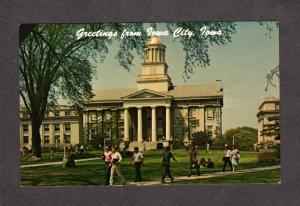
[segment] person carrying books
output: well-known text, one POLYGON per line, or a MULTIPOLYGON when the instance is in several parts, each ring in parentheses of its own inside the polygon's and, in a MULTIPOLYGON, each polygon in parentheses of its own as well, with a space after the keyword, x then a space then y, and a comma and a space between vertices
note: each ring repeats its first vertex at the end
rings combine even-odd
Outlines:
POLYGON ((111 171, 110 180, 110 185, 113 185, 114 181, 114 174, 116 173, 119 178, 120 178, 123 185, 127 184, 126 183, 124 178, 121 172, 120 165, 121 162, 123 158, 122 157, 120 153, 118 152, 117 147, 113 147, 112 150, 112 155, 111 153, 112 161, 111 171))

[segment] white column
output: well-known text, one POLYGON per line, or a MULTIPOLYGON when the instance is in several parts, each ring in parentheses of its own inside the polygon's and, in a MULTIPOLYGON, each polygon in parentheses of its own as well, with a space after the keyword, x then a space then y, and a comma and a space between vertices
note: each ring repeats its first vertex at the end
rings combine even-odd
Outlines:
POLYGON ((129 113, 128 108, 125 108, 124 111, 124 139, 125 141, 129 141, 129 113))
POLYGON ((22 148, 24 145, 23 139, 24 141, 23 137, 24 138, 23 126, 24 125, 20 124, 20 147, 22 148))
POLYGON ((29 144, 31 148, 32 146, 32 124, 30 124, 32 123, 28 124, 28 132, 29 144))
POLYGON ((55 143, 55 139, 54 128, 54 124, 50 123, 52 124, 49 124, 49 143, 50 145, 54 145, 55 143))
POLYGON ((142 121, 142 107, 138 107, 138 142, 142 142, 143 141, 142 132, 143 134, 142 121))
POLYGON ((159 49, 159 62, 162 62, 162 51, 163 50, 159 49))
POLYGON ((64 128, 64 124, 62 123, 60 123, 60 144, 64 144, 65 143, 64 136, 65 133, 64 128))
POLYGON ((152 122, 152 130, 151 135, 152 133, 152 137, 151 141, 153 142, 156 142, 157 140, 157 134, 156 129, 157 131, 156 124, 156 107, 152 107, 152 118, 151 116, 152 122))
POLYGON ((171 131, 170 125, 171 127, 170 122, 170 108, 168 105, 166 108, 166 140, 169 141, 171 140, 170 135, 170 129, 171 131))

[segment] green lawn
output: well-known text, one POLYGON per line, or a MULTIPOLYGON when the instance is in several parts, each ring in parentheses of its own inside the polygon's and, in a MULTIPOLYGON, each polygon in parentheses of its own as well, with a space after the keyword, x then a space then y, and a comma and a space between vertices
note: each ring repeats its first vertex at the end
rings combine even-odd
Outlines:
MULTIPOLYGON (((95 185, 100 185, 104 184, 104 166, 103 161, 99 159, 100 160, 94 160, 76 163, 77 168, 63 169, 61 165, 55 165, 30 168, 21 168, 22 186, 39 185, 60 185, 64 186, 95 185)), ((158 150, 154 151, 147 151, 144 153, 145 159, 145 164, 142 168, 142 175, 144 180, 156 180, 160 179, 162 170, 160 162, 161 160, 162 150, 158 150)), ((174 150, 174 154, 179 163, 171 162, 171 171, 174 176, 187 176, 189 163, 188 152, 182 149, 174 150)), ((205 154, 205 151, 200 151, 200 157, 206 158, 210 157, 215 164, 215 169, 201 169, 201 173, 207 173, 221 171, 223 162, 222 161, 223 151, 212 151, 208 154, 205 154)), ((256 152, 241 152, 241 156, 240 169, 252 168, 256 167, 265 166, 257 163, 256 152)), ((128 182, 134 180, 134 166, 129 164, 129 158, 124 158, 121 167, 122 172, 128 182)), ((235 183, 240 182, 245 182, 245 178, 240 178, 237 174, 235 183)), ((203 183, 212 181, 212 183, 217 183, 210 180, 201 180, 203 183)), ((230 177, 222 177, 218 183, 222 183, 222 180, 230 177)), ((251 177, 249 181, 257 182, 252 179, 251 177)), ((259 178, 258 181, 263 182, 259 178)), ((263 178, 264 175, 260 176, 263 178)))
POLYGON ((196 180, 177 182, 174 183, 176 184, 182 185, 187 184, 226 184, 247 183, 273 183, 278 184, 280 181, 280 169, 273 169, 275 170, 260 171, 241 174, 236 174, 228 176, 210 178, 206 179, 196 180))
MULTIPOLYGON (((62 161, 63 157, 63 152, 54 152, 52 155, 52 159, 50 152, 46 152, 48 153, 42 153, 42 158, 40 160, 36 161, 34 161, 30 160, 28 156, 25 156, 21 158, 21 165, 35 164, 44 163, 53 162, 62 161)), ((90 153, 88 154, 94 157, 95 156, 100 157, 100 152, 96 150, 95 150, 87 152, 90 153)))

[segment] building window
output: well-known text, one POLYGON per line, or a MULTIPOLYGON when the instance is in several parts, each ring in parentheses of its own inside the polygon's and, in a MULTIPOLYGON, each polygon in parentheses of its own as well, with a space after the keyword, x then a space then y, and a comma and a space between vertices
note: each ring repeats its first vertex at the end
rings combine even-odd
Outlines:
POLYGON ((49 144, 49 136, 44 136, 44 142, 45 144, 49 144))
POLYGON ((29 114, 27 113, 23 113, 23 118, 29 118, 29 114))
POLYGON ((275 110, 279 110, 280 107, 279 104, 276 104, 275 106, 275 110))
POLYGON ((27 136, 23 136, 23 142, 24 144, 28 144, 29 142, 29 137, 27 136))
POLYGON ((212 126, 207 126, 207 133, 209 137, 212 137, 212 133, 213 135, 212 130, 212 126))
POLYGON ((65 135, 65 143, 67 144, 71 143, 71 135, 65 135))
POLYGON ((65 116, 71 116, 71 112, 69 111, 65 111, 65 116))
POLYGON ((214 111, 212 110, 208 110, 207 114, 207 118, 210 119, 214 119, 214 111))
POLYGON ((91 113, 90 114, 90 121, 92 122, 96 122, 97 118, 96 120, 96 114, 97 113, 93 112, 91 113))
POLYGON ((60 112, 58 111, 54 111, 54 116, 56 117, 60 116, 60 112))
POLYGON ((23 132, 28 132, 28 125, 23 125, 23 132))
POLYGON ((215 112, 215 117, 217 121, 220 121, 221 117, 220 119, 220 112, 221 111, 217 110, 215 112))
POLYGON ((48 117, 49 117, 49 112, 48 111, 44 113, 46 114, 43 116, 48 117))
POLYGON ((49 124, 44 124, 44 125, 43 128, 44 126, 44 131, 49 131, 49 124))
POLYGON ((69 124, 65 124, 65 130, 66 132, 70 132, 71 128, 71 124, 67 123, 69 124))
POLYGON ((55 143, 60 143, 60 135, 55 135, 55 143))
POLYGON ((54 127, 55 131, 60 131, 60 125, 59 124, 55 124, 54 127))

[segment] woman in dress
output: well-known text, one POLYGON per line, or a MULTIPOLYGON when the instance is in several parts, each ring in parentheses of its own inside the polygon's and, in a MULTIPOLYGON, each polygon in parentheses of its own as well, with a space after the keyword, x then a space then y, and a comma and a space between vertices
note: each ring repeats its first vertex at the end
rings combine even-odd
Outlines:
POLYGON ((237 145, 233 145, 231 160, 233 170, 234 172, 236 168, 237 170, 239 166, 240 153, 236 146, 237 145))

